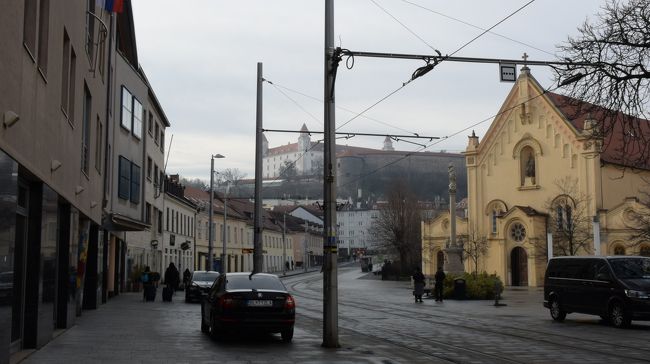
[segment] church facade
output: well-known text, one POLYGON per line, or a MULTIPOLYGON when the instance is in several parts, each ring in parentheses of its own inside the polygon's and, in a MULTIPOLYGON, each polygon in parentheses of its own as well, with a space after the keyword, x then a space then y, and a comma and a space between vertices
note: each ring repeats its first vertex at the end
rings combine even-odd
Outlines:
MULTIPOLYGON (((626 165, 615 158, 614 153, 620 149, 619 140, 611 138, 606 142, 592 138, 592 129, 601 122, 599 113, 576 107, 588 104, 544 90, 525 67, 482 140, 472 132, 465 152, 468 192, 468 216, 456 216, 456 237, 468 247, 479 247, 478 264, 474 264, 471 253, 464 256, 465 270, 498 274, 507 286, 542 286, 547 260, 553 255, 617 255, 621 254, 650 255, 650 242, 634 241, 635 214, 646 212, 636 196, 647 189, 650 172, 647 167, 626 165)), ((432 275, 439 266, 443 266, 450 260, 445 250, 450 240, 450 214, 446 213, 422 223, 422 248, 424 273, 432 275)))

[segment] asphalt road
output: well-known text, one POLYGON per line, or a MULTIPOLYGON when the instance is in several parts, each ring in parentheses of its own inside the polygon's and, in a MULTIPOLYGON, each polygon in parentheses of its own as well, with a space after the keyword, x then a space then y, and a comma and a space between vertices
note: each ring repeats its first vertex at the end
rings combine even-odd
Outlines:
POLYGON ((28 356, 25 363, 62 363, 73 362, 96 363, 206 363, 211 362, 254 363, 304 363, 504 363, 647 362, 650 358, 650 324, 633 322, 633 328, 622 330, 605 325, 597 316, 569 315, 564 323, 553 322, 541 304, 541 291, 536 289, 506 290, 504 298, 505 307, 495 307, 488 301, 446 301, 440 304, 431 299, 419 304, 414 303, 408 282, 395 282, 370 279, 354 265, 339 269, 339 349, 322 349, 322 279, 318 271, 284 278, 285 283, 297 301, 297 319, 294 340, 289 344, 283 343, 278 335, 238 334, 216 342, 200 332, 200 305, 183 303, 181 294, 176 295, 172 303, 160 303, 160 291, 156 303, 142 303, 140 294, 126 294, 113 299, 96 311, 85 312, 74 327, 66 331, 40 350, 28 356))

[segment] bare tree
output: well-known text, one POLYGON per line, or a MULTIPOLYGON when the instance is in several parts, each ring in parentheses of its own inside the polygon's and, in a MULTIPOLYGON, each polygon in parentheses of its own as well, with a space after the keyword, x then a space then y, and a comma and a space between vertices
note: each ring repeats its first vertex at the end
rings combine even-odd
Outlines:
POLYGON ((187 178, 182 177, 179 182, 183 185, 188 186, 202 190, 208 190, 209 188, 209 182, 206 182, 198 178, 189 179, 187 178))
POLYGON ((399 256, 400 266, 400 270, 403 272, 417 261, 421 237, 420 224, 421 220, 419 207, 417 199, 413 193, 407 189, 407 185, 401 179, 392 183, 387 194, 387 203, 380 210, 378 218, 373 221, 371 228, 372 233, 375 240, 381 247, 388 248, 394 252, 399 256))
POLYGON ((573 118, 579 114, 591 114, 599 123, 592 131, 593 137, 603 142, 602 148, 609 149, 617 161, 626 166, 648 167, 650 158, 650 127, 647 120, 650 97, 650 2, 646 0, 632 0, 626 1, 612 0, 602 9, 594 23, 585 22, 578 30, 580 34, 576 37, 571 38, 559 48, 567 65, 555 67, 557 80, 561 85, 566 83, 569 96, 590 103, 571 105, 576 114, 568 117, 573 118))
POLYGON ((296 179, 297 175, 297 171, 296 169, 295 162, 293 162, 286 160, 282 166, 280 171, 280 175, 285 179, 290 182, 296 179))
POLYGON ((217 172, 217 183, 220 184, 230 182, 232 186, 238 186, 241 181, 246 178, 247 174, 241 171, 237 168, 228 168, 217 172))
POLYGON ((460 237, 458 238, 463 240, 463 259, 470 259, 474 268, 474 276, 478 275, 478 268, 480 260, 488 253, 489 245, 486 236, 480 235, 478 231, 474 229, 475 230, 471 230, 466 238, 460 237))
POLYGON ((556 197, 546 202, 546 207, 549 212, 549 232, 551 232, 553 239, 553 249, 556 255, 571 256, 576 255, 581 252, 590 252, 592 247, 591 242, 593 241, 592 232, 592 219, 588 211, 589 199, 587 195, 579 191, 577 180, 571 177, 565 177, 555 181, 555 185, 558 191, 556 197))
POLYGON ((627 226, 633 231, 628 244, 631 246, 637 246, 644 242, 650 242, 650 191, 646 190, 640 192, 641 198, 639 201, 640 205, 640 209, 634 209, 628 216, 633 220, 627 226))

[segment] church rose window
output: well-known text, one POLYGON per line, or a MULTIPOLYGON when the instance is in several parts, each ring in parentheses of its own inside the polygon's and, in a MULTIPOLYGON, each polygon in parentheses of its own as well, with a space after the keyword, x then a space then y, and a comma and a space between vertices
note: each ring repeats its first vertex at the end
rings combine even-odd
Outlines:
POLYGON ((511 226, 510 232, 511 238, 517 242, 520 242, 524 240, 526 236, 526 232, 525 228, 522 224, 518 223, 516 223, 511 226))

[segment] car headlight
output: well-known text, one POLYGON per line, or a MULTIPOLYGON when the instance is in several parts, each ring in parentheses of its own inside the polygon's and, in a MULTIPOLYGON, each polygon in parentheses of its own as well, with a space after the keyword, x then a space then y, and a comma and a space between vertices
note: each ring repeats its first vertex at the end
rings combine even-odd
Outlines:
POLYGON ((634 298, 646 299, 650 298, 650 294, 648 292, 633 290, 625 290, 625 295, 626 293, 627 297, 634 298))

